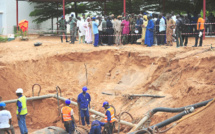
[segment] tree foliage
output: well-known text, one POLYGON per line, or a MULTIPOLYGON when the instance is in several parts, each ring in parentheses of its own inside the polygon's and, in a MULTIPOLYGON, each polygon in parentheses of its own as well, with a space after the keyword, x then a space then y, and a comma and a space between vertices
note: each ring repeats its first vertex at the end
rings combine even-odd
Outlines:
MULTIPOLYGON (((35 17, 34 22, 39 23, 41 23, 52 18, 54 18, 61 17, 63 12, 63 7, 61 3, 60 4, 55 2, 51 2, 53 3, 36 3, 35 10, 31 12, 29 16, 35 17)), ((78 4, 77 3, 77 8, 75 11, 74 3, 66 3, 65 6, 65 12, 66 14, 70 14, 71 12, 75 12, 82 13, 86 12, 87 7, 86 6, 86 5, 82 3, 78 4)))
MULTIPOLYGON (((173 10, 176 14, 177 13, 187 12, 188 11, 192 13, 197 12, 195 13, 200 13, 203 7, 203 0, 151 0, 126 0, 126 8, 127 6, 126 12, 129 13, 133 13, 137 14, 142 13, 149 11, 154 11, 158 12, 171 13, 173 10)), ((35 10, 30 13, 30 16, 35 17, 35 18, 34 22, 39 23, 43 22, 51 18, 61 17, 63 11, 62 4, 63 3, 58 3, 59 10, 57 10, 57 5, 56 1, 51 3, 39 3, 35 6, 35 10)), ((65 11, 67 15, 68 14, 72 12, 83 13, 91 11, 92 12, 99 12, 103 14, 104 14, 104 1, 99 1, 97 2, 81 2, 77 3, 77 7, 75 12, 75 6, 73 2, 71 3, 66 3, 66 7, 65 11)), ((113 14, 117 15, 122 14, 123 10, 123 0, 107 0, 106 5, 106 15, 113 14)), ((210 11, 215 11, 215 0, 207 0, 207 10, 210 11)))
MULTIPOLYGON (((173 11, 176 13, 186 12, 188 11, 192 13, 197 12, 195 13, 200 13, 203 7, 203 0, 126 0, 126 12, 131 13, 139 14, 147 11, 154 11, 159 12, 170 13, 173 11)), ((112 14, 122 14, 123 10, 123 0, 114 0, 106 2, 106 7, 107 15, 112 14)), ((87 5, 88 9, 95 11, 104 11, 104 2, 88 2, 87 5)), ((215 10, 214 5, 215 7, 215 0, 207 0, 207 10, 212 11, 214 11, 215 10)))

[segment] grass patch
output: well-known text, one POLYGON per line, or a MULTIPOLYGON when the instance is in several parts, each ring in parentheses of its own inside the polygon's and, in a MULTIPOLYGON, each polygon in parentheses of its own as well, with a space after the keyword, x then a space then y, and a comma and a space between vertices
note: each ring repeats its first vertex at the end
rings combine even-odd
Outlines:
POLYGON ((6 37, 1 37, 0 35, 0 42, 7 42, 8 38, 6 37))

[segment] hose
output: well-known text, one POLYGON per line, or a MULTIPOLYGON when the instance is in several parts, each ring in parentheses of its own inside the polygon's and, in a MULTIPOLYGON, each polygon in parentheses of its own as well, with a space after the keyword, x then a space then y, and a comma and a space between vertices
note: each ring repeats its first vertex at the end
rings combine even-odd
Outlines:
POLYGON ((153 129, 153 134, 158 133, 156 134, 160 134, 159 129, 156 125, 153 129))
POLYGON ((172 125, 172 126, 164 130, 161 130, 158 132, 163 133, 164 133, 168 131, 174 127, 176 125, 172 125))
POLYGON ((132 121, 133 124, 134 122, 134 120, 131 114, 127 112, 122 112, 122 114, 121 112, 119 116, 118 127, 118 134, 119 134, 120 130, 120 124, 121 116, 126 113, 127 114, 131 117, 132 121))
MULTIPOLYGON (((34 84, 32 87, 32 97, 34 97, 34 88, 36 85, 39 86, 39 90, 38 95, 39 96, 41 91, 41 87, 40 84, 34 84)), ((35 109, 33 99, 32 102, 33 109, 35 109)))
POLYGON ((152 134, 152 133, 145 129, 143 129, 142 130, 132 133, 129 134, 152 134))
POLYGON ((153 109, 151 112, 152 115, 158 112, 169 112, 173 113, 185 111, 184 110, 189 107, 194 107, 195 109, 206 105, 211 101, 214 99, 211 99, 209 100, 198 103, 183 107, 177 108, 169 108, 161 107, 153 109))
POLYGON ((151 111, 146 115, 148 116, 144 116, 144 118, 133 128, 132 129, 130 132, 133 131, 135 131, 139 129, 142 125, 143 124, 156 113, 159 112, 170 112, 172 113, 181 112, 185 110, 190 107, 198 108, 204 106, 208 104, 208 102, 212 101, 214 99, 212 99, 198 103, 183 107, 177 108, 168 108, 162 107, 156 108, 151 111))
POLYGON ((171 123, 180 119, 184 116, 192 112, 192 110, 186 110, 182 112, 177 115, 172 117, 168 119, 153 126, 150 127, 153 129, 155 127, 161 128, 171 123))
POLYGON ((41 91, 41 87, 40 84, 34 84, 32 87, 32 95, 34 98, 34 88, 36 85, 39 86, 39 90, 38 95, 39 96, 41 91))
POLYGON ((56 87, 56 91, 57 99, 58 107, 59 117, 60 115, 61 111, 60 113, 60 108, 59 99, 58 90, 60 90, 60 95, 61 97, 61 89, 59 87, 59 86, 56 87))
MULTIPOLYGON (((165 130, 161 131, 160 132, 160 133, 164 133, 171 129, 178 124, 183 121, 189 118, 190 117, 191 117, 199 113, 204 110, 212 104, 215 100, 215 97, 213 100, 208 103, 207 104, 205 107, 203 107, 197 111, 189 115, 184 118, 182 118, 184 116, 181 116, 177 121, 177 122, 172 125, 172 126, 165 130)), ((168 118, 167 120, 160 123, 154 126, 156 127, 160 127, 158 128, 163 127, 164 124, 168 125, 169 124, 172 122, 167 123, 168 121, 169 120, 169 121, 173 118, 177 119, 176 117, 179 117, 179 115, 182 115, 182 113, 181 113, 177 115, 169 119, 168 118)), ((183 113, 186 112, 185 110, 183 113)))
POLYGON ((116 110, 114 106, 112 105, 108 105, 114 109, 114 115, 116 115, 116 110))

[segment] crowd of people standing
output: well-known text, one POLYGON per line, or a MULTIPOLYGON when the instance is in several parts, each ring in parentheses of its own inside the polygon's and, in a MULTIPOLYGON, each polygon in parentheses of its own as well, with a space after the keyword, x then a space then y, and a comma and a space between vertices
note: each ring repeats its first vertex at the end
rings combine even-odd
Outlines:
MULTIPOLYGON (((91 17, 89 14, 86 18, 85 14, 82 14, 82 18, 80 17, 75 18, 73 14, 72 14, 68 23, 62 15, 62 19, 57 22, 60 26, 61 34, 61 40, 63 43, 63 34, 66 34, 66 25, 69 24, 70 26, 70 34, 71 38, 70 43, 74 44, 77 36, 79 36, 79 44, 83 43, 90 44, 94 44, 95 47, 106 45, 110 46, 116 44, 116 45, 137 44, 147 45, 149 47, 156 45, 162 45, 173 46, 173 42, 175 41, 178 47, 187 46, 189 37, 193 35, 196 39, 195 43, 193 47, 197 47, 198 43, 198 39, 200 38, 199 46, 202 46, 203 32, 205 28, 205 20, 201 16, 196 14, 192 16, 189 12, 187 15, 176 15, 172 12, 171 14, 163 15, 162 13, 158 14, 147 14, 147 13, 136 15, 134 13, 123 16, 120 15, 116 17, 115 15, 105 16, 101 16, 91 17)), ((209 25, 209 31, 213 30, 213 24, 209 25)), ((208 17, 213 22, 213 14, 208 17)), ((66 40, 68 42, 67 37, 66 40)))

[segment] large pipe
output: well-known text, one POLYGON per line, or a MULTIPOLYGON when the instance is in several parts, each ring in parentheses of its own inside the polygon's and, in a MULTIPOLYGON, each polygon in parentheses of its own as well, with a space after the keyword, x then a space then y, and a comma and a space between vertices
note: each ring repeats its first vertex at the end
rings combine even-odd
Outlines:
POLYGON ((130 132, 138 130, 142 125, 143 124, 155 114, 155 113, 160 112, 170 112, 172 113, 181 112, 188 108, 189 107, 194 107, 195 109, 203 106, 208 105, 206 104, 213 100, 214 99, 212 99, 198 103, 183 107, 177 108, 168 108, 162 107, 156 108, 146 114, 146 116, 144 116, 140 122, 133 128, 132 129, 130 132))
POLYGON ((184 116, 188 114, 193 112, 194 111, 194 107, 191 107, 191 108, 184 111, 179 114, 168 119, 153 126, 150 127, 153 129, 155 127, 161 128, 171 123, 180 119, 184 116))
POLYGON ((209 100, 198 103, 183 107, 177 108, 169 108, 161 107, 153 109, 151 112, 152 115, 158 112, 169 112, 173 113, 185 111, 184 110, 189 107, 194 107, 195 109, 206 105, 211 101, 214 99, 211 99, 209 100))
MULTIPOLYGON (((31 97, 27 98, 27 101, 32 100, 37 100, 41 99, 52 98, 56 96, 52 94, 50 94, 48 95, 39 96, 31 97)), ((12 100, 3 101, 1 101, 7 104, 12 103, 16 103, 17 101, 17 99, 12 100)))
MULTIPOLYGON (((53 94, 48 94, 50 95, 37 96, 33 97, 29 97, 28 96, 27 101, 32 100, 36 100, 50 98, 57 98, 57 95, 53 94)), ((104 117, 106 116, 102 113, 92 109, 89 109, 89 113, 90 112, 99 116, 104 117)), ((121 120, 120 123, 128 126, 133 127, 135 126, 135 124, 125 121, 121 120)), ((16 103, 17 101, 17 99, 12 100, 3 101, 1 102, 5 102, 7 104, 12 103, 16 103)), ((58 96, 59 100, 65 101, 67 99, 60 96, 58 96)), ((71 101, 71 104, 77 106, 77 102, 71 101)), ((117 119, 116 121, 118 121, 117 119)))
POLYGON ((154 95, 142 94, 132 94, 127 96, 132 97, 147 97, 160 98, 164 98, 165 96, 154 95))
MULTIPOLYGON (((193 112, 194 110, 194 109, 192 106, 191 108, 184 111, 175 116, 172 117, 164 121, 150 127, 149 127, 152 131, 154 127, 161 128, 172 123, 173 122, 174 122, 180 119, 184 116, 188 114, 193 112)), ((145 130, 147 129, 146 128, 133 132, 127 133, 130 134, 144 134, 147 132, 145 130)))

